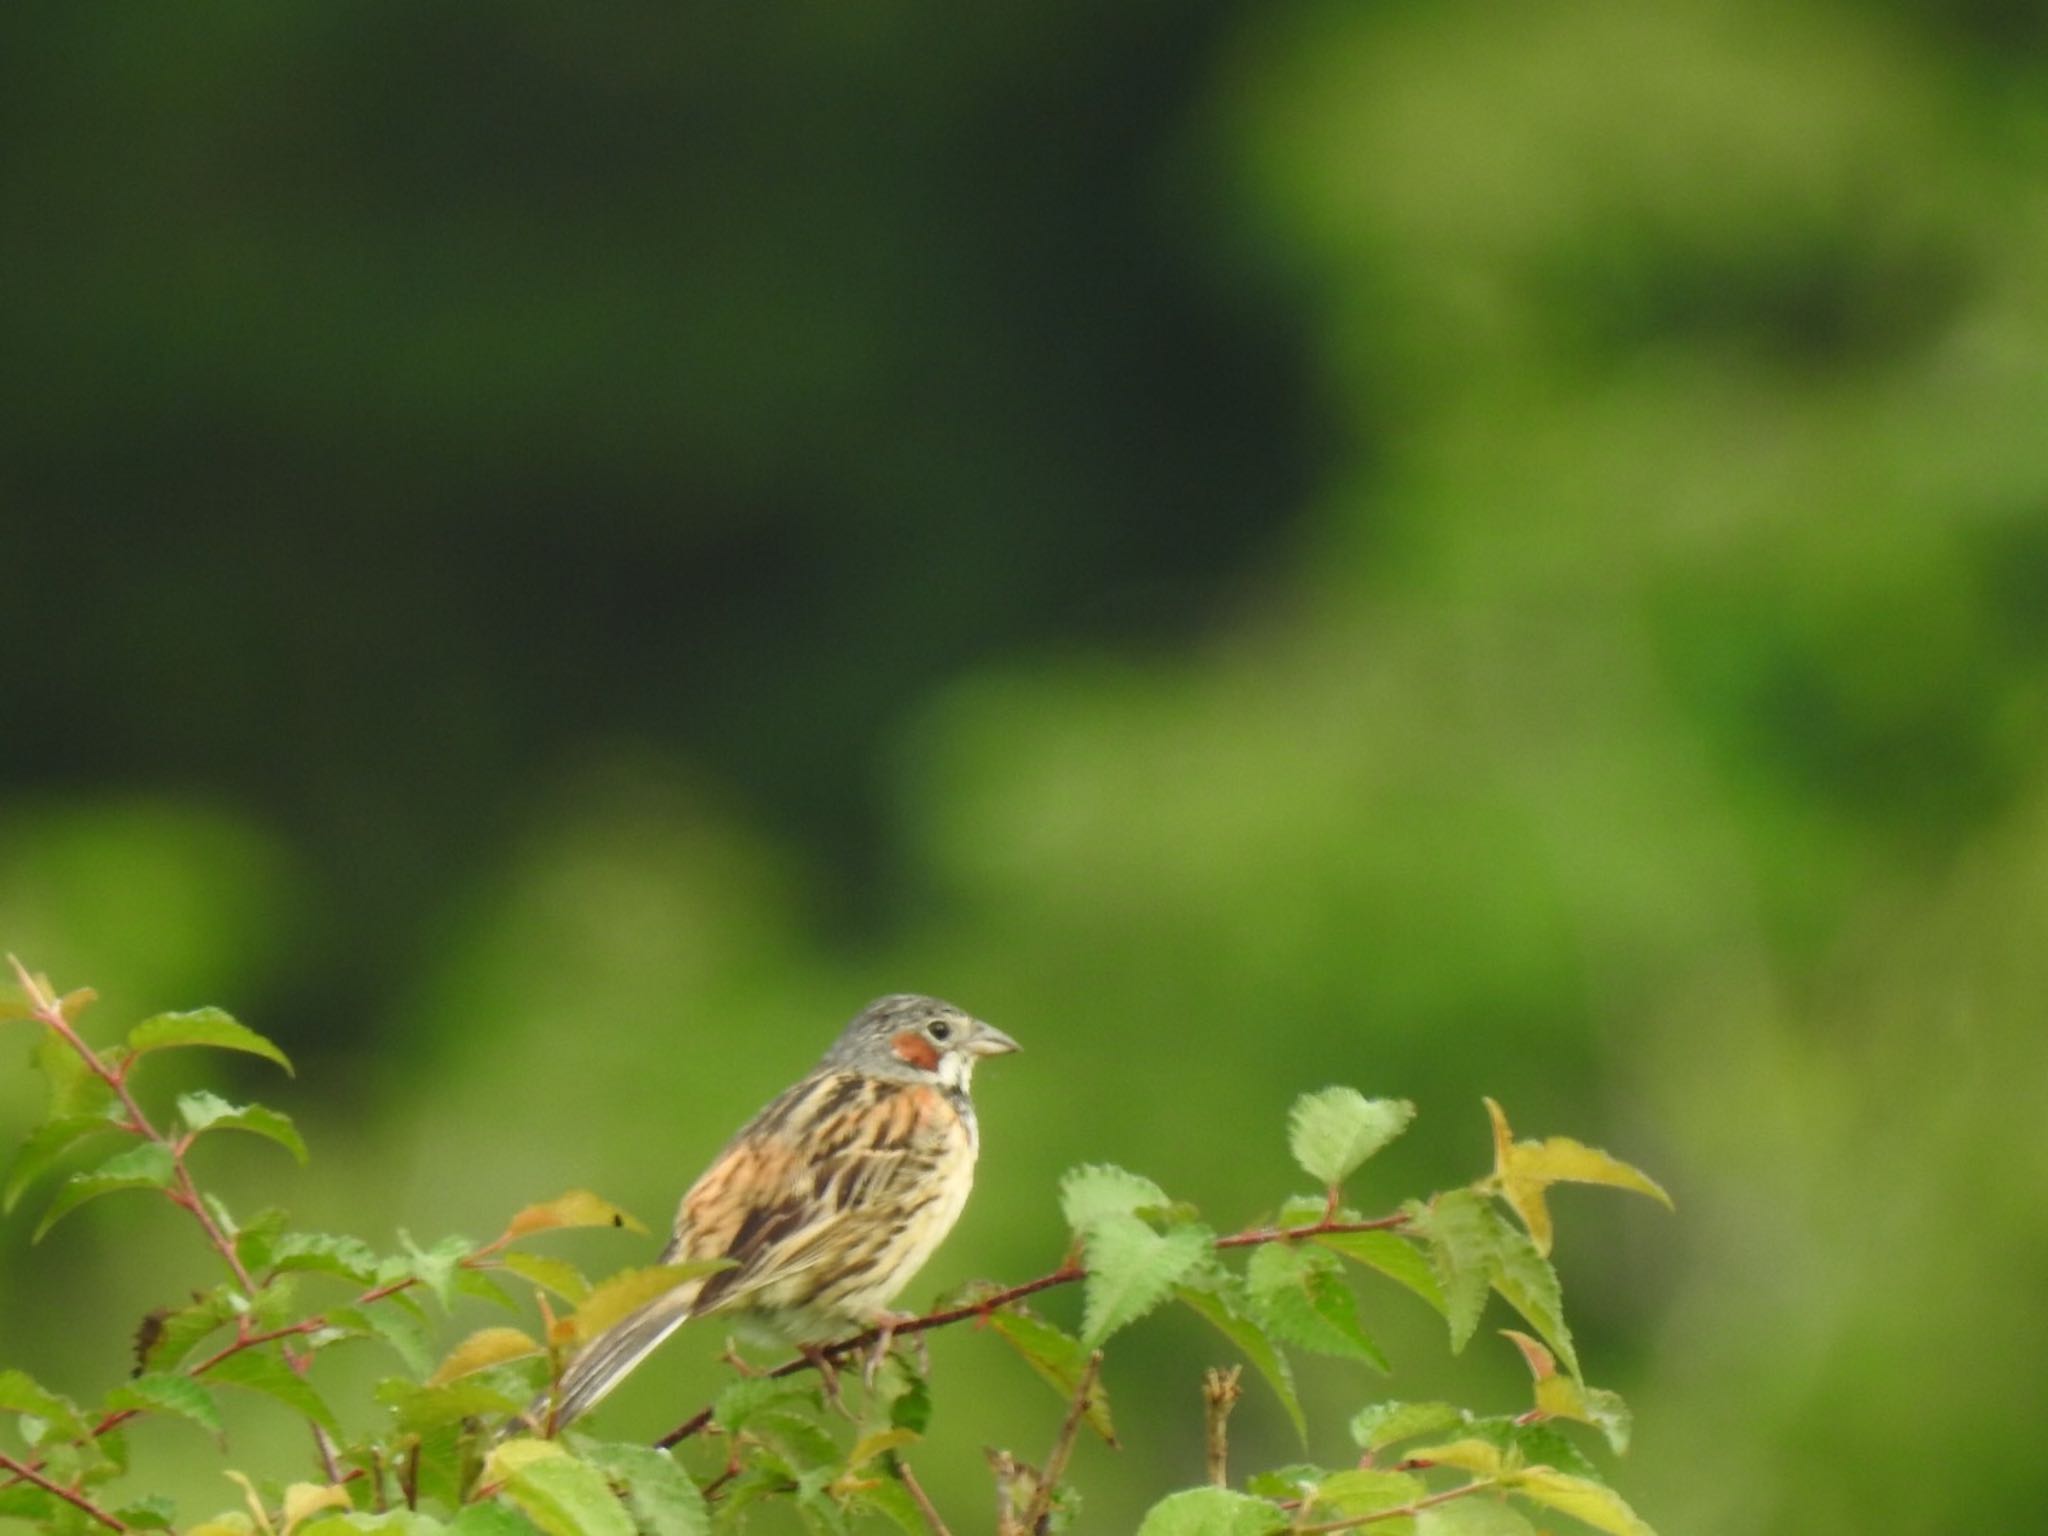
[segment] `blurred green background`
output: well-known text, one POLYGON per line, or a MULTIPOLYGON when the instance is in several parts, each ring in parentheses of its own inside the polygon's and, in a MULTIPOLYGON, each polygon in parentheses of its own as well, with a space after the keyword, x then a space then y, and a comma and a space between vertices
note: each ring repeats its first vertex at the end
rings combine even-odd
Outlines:
MULTIPOLYGON (((934 990, 1010 1029, 1028 1051, 983 1073, 984 1174, 964 1224, 907 1301, 974 1273, 1021 1279, 1059 1258, 1056 1175, 1086 1159, 1127 1163, 1235 1225, 1293 1188, 1280 1125, 1293 1095, 1334 1080, 1419 1100, 1423 1118, 1358 1191, 1371 1207, 1481 1171, 1490 1091, 1528 1134, 1573 1133, 1649 1167, 1680 1206, 1565 1194, 1558 1255, 1589 1375, 1636 1405, 1640 1432, 1617 1483, 1665 1533, 2017 1530, 2045 1503, 2048 1037, 2048 12, 2009 0, 1669 4, 1281 3, 1032 7, 251 4, 12 5, 0 21, 1 946, 102 995, 101 1037, 152 1009, 218 1002, 286 1043, 299 1080, 190 1059, 300 1116, 316 1152, 305 1175, 253 1143, 208 1155, 238 1205, 281 1199, 316 1228, 487 1236, 515 1204, 582 1183, 660 1221, 710 1152, 877 991, 934 990)), ((29 1207, 0 1225, 0 1357, 89 1395, 122 1371, 129 1320, 210 1275, 176 1220, 105 1202, 28 1249, 29 1207)), ((1224 1353, 1191 1318, 1132 1334, 1109 1372, 1128 1446, 1079 1457, 1088 1531, 1128 1530, 1151 1495, 1199 1477, 1198 1370, 1224 1353)), ((1058 1408, 994 1342, 957 1329, 935 1343, 939 1436, 919 1466, 959 1530, 985 1525, 984 1442, 1042 1455, 1058 1408)), ((1453 1364, 1433 1318, 1389 1287, 1367 1309, 1401 1371, 1391 1391, 1519 1406, 1522 1368, 1490 1332, 1453 1364)), ((607 1414, 622 1436, 668 1428, 715 1380, 699 1338, 644 1371, 607 1414)), ((175 1424, 137 1436, 140 1465, 202 1513, 234 1498, 202 1436, 175 1424)), ((1342 1417, 1390 1389, 1336 1366, 1307 1370, 1320 1458, 1343 1457, 1342 1417)), ((1244 1464, 1299 1454, 1269 1401, 1239 1417, 1244 1464)), ((11 1045, 0 1131, 11 1142, 40 1100, 11 1045)), ((645 1260, 645 1240, 563 1241, 597 1269, 645 1260)))

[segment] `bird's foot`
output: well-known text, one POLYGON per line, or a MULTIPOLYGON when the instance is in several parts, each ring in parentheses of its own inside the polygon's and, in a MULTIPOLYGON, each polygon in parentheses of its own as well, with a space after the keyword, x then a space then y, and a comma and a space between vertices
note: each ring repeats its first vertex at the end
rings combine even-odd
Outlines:
POLYGON ((762 1375, 761 1369, 745 1359, 740 1353, 736 1341, 729 1335, 724 1342, 721 1360, 743 1378, 752 1379, 762 1375))
MULTIPOLYGON (((915 1320, 915 1314, 884 1311, 877 1314, 873 1324, 876 1336, 867 1354, 863 1367, 862 1379, 865 1386, 871 1391, 881 1364, 888 1356, 893 1346, 896 1329, 915 1320)), ((922 1333, 914 1336, 921 1372, 928 1372, 928 1358, 922 1333)))
POLYGON ((855 1417, 845 1404, 840 1389, 838 1368, 828 1353, 820 1346, 813 1344, 798 1345, 802 1357, 817 1371, 826 1402, 832 1409, 852 1421, 855 1417))

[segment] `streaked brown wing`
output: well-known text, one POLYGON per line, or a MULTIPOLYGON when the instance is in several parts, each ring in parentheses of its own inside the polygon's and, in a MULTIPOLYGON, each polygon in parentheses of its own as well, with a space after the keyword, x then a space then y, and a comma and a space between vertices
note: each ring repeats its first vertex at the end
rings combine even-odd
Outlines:
POLYGON ((692 1306, 697 1315, 819 1265, 834 1253, 868 1247, 856 1238, 897 1196, 927 1181, 944 1143, 944 1131, 932 1123, 934 1111, 944 1108, 936 1095, 920 1086, 837 1071, 805 1079, 774 1101, 750 1122, 684 1196, 664 1263, 727 1256, 737 1264, 708 1278, 692 1306))

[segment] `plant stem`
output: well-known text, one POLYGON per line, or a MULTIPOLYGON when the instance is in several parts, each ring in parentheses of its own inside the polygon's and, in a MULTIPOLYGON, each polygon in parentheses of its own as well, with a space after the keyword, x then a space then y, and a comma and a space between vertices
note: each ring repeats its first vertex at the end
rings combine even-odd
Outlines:
POLYGON ((895 1461, 895 1468, 899 1477, 934 1536, 952 1536, 907 1462, 898 1456, 895 1461))
POLYGON ((82 1493, 66 1488, 43 1476, 40 1472, 4 1453, 0 1453, 0 1468, 12 1473, 16 1479, 30 1483, 71 1504, 111 1531, 124 1532, 130 1528, 112 1515, 101 1509, 82 1493))

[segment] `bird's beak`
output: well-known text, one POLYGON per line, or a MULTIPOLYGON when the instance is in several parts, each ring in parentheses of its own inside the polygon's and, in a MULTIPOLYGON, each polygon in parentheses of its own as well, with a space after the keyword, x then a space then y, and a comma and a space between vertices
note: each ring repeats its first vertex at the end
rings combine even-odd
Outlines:
POLYGON ((974 1037, 968 1045, 969 1052, 976 1057, 991 1056, 1016 1052, 1021 1048, 1016 1041, 1002 1031, 985 1023, 980 1023, 974 1037))

